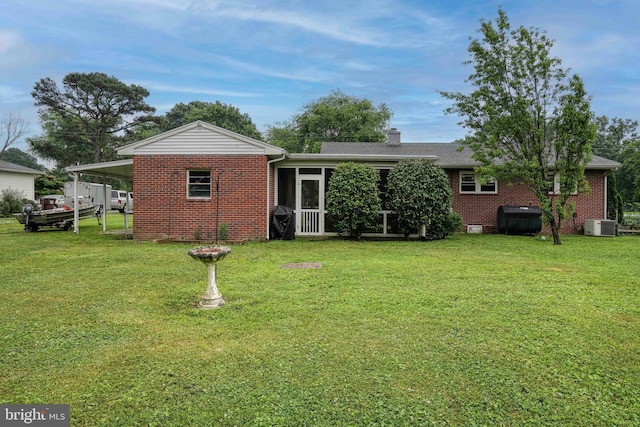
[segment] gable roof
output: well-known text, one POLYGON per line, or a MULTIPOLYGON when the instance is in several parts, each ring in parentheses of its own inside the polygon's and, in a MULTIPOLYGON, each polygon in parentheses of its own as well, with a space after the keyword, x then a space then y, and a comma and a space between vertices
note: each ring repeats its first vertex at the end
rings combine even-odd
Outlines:
MULTIPOLYGON (((472 152, 468 147, 464 147, 462 151, 458 151, 460 145, 456 143, 404 143, 397 145, 393 145, 386 143, 370 143, 324 142, 321 148, 320 155, 338 155, 368 158, 374 156, 391 159, 401 157, 407 158, 433 156, 436 164, 444 168, 472 168, 481 164, 472 158, 472 152)), ((592 159, 587 165, 587 169, 596 169, 605 170, 618 168, 620 163, 594 155, 592 159)))
POLYGON ((20 165, 14 164, 0 159, 0 171, 19 173, 34 175, 40 175, 44 173, 38 170, 27 167, 20 165))
POLYGON ((148 155, 177 154, 250 154, 273 155, 283 155, 286 151, 281 148, 202 121, 195 121, 182 126, 137 142, 120 147, 117 151, 118 155, 137 155, 141 154, 148 155))

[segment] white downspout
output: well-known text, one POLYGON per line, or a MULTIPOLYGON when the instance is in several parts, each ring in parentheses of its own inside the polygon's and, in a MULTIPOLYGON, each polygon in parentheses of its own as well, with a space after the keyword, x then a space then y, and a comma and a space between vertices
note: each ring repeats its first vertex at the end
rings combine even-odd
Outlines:
MULTIPOLYGON (((603 217, 604 219, 608 219, 608 172, 606 172, 604 178, 604 213, 603 217)), ((617 218, 617 209, 616 211, 616 220, 617 218)))
MULTIPOLYGON (((273 163, 281 161, 286 158, 286 153, 284 153, 281 158, 271 160, 267 162, 267 198, 266 221, 266 240, 269 240, 269 230, 270 222, 269 224, 271 206, 270 205, 271 200, 270 195, 270 168, 273 163)), ((275 174, 275 168, 274 170, 274 176, 275 174)), ((274 178, 275 180, 275 175, 274 178)))

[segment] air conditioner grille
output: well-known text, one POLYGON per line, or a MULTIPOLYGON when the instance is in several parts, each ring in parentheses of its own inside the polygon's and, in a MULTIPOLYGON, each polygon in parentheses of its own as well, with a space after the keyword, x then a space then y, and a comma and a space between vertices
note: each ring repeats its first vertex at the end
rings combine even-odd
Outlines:
POLYGON ((615 234, 615 221, 609 220, 602 220, 601 223, 601 235, 606 236, 614 236, 615 234))

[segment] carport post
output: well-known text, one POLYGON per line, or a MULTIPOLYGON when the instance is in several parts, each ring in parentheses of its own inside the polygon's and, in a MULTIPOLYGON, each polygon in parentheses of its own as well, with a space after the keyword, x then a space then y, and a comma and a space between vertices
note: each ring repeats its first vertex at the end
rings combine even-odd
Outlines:
MULTIPOLYGON (((106 216, 107 206, 107 192, 106 175, 103 175, 103 207, 102 211, 103 221, 103 233, 106 232, 107 214, 106 216)), ((110 198, 110 193, 109 196, 110 198)))
POLYGON ((78 235, 79 229, 79 205, 77 196, 77 192, 78 174, 74 172, 73 176, 74 180, 73 192, 74 210, 74 233, 78 235))

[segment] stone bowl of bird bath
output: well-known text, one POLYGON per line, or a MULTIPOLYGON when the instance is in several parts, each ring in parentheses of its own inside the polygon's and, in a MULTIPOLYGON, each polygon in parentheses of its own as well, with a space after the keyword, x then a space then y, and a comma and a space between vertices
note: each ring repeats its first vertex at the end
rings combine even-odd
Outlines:
POLYGON ((204 263, 207 268, 208 276, 208 283, 204 298, 199 302, 198 307, 203 308, 218 308, 223 306, 225 302, 217 287, 216 278, 216 264, 232 251, 230 247, 214 245, 215 246, 202 246, 191 249, 187 252, 191 257, 204 263))

